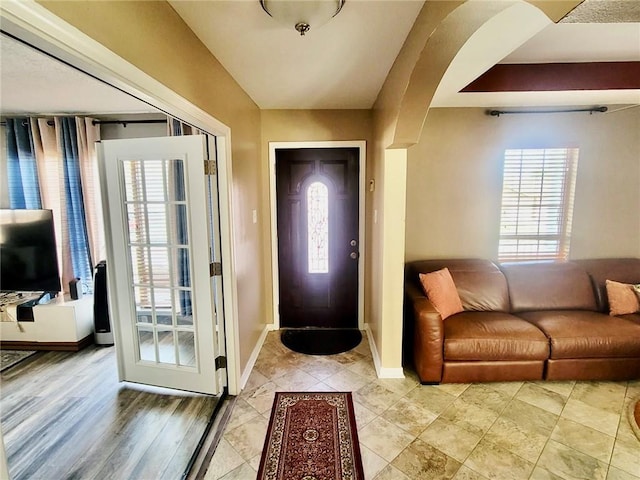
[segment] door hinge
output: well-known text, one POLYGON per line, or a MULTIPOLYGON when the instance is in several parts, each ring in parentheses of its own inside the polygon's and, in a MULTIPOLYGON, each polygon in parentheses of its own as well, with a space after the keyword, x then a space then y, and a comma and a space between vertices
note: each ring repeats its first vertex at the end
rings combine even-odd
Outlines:
POLYGON ((222 266, 220 262, 215 262, 210 264, 210 277, 217 276, 221 276, 222 274, 222 266))
POLYGON ((217 370, 222 369, 227 367, 227 360, 226 356, 219 356, 215 358, 215 370, 217 370))
POLYGON ((205 175, 216 175, 217 171, 217 167, 216 162, 215 160, 210 160, 206 159, 208 160, 204 160, 204 169, 205 175))

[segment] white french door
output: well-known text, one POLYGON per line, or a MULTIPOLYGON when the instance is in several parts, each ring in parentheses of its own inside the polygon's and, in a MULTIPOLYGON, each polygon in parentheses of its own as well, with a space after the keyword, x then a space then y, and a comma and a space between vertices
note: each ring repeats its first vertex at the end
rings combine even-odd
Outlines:
POLYGON ((224 326, 220 269, 219 231, 215 169, 206 168, 207 136, 183 136, 142 139, 112 140, 102 141, 99 146, 107 243, 107 269, 110 316, 114 331, 120 380, 217 395, 226 382, 224 367, 216 371, 216 357, 224 355, 224 326))

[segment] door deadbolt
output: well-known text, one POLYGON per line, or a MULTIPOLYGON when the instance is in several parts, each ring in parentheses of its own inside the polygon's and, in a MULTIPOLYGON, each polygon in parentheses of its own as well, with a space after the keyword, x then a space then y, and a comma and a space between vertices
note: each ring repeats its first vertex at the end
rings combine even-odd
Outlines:
POLYGON ((350 243, 350 246, 355 247, 357 245, 357 241, 354 239, 352 239, 350 243))

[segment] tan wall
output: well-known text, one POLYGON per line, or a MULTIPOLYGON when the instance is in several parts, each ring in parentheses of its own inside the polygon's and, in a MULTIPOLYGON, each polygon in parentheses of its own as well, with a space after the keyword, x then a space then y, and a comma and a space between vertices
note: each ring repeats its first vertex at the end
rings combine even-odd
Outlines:
POLYGON ((424 258, 465 257, 474 256, 496 259, 497 252, 502 186, 503 155, 505 148, 578 147, 580 151, 578 165, 570 256, 574 258, 617 256, 640 256, 640 107, 604 114, 557 114, 505 115, 498 118, 485 115, 484 109, 430 109, 420 143, 409 149, 407 191, 406 261, 424 258))
POLYGON ((267 312, 265 304, 266 292, 261 279, 264 275, 264 262, 262 243, 262 231, 252 221, 252 209, 258 208, 261 200, 262 181, 260 163, 260 112, 257 106, 191 31, 168 3, 161 1, 115 1, 91 2, 42 1, 42 5, 86 34, 230 127, 232 134, 234 225, 238 292, 240 357, 241 368, 244 369, 263 329, 267 312))
MULTIPOLYGON (((263 184, 262 207, 260 211, 260 216, 264 241, 264 257, 270 260, 271 252, 270 204, 269 189, 269 142, 339 141, 363 140, 367 142, 368 158, 370 154, 372 133, 372 112, 368 110, 262 110, 262 170, 263 184)), ((370 211, 371 194, 367 193, 365 208, 366 212, 365 237, 369 234, 371 216, 370 211)), ((267 266, 268 274, 265 278, 267 289, 270 293, 272 286, 271 266, 267 266)), ((369 162, 367 158, 367 178, 370 178, 369 162)), ((271 295, 267 300, 272 311, 271 295)), ((268 321, 273 321, 271 315, 268 321)), ((365 323, 367 318, 365 313, 365 323)))
POLYGON ((262 110, 262 142, 263 154, 268 153, 268 142, 308 141, 370 140, 372 136, 371 125, 371 110, 262 110))
POLYGON ((405 223, 406 149, 383 149, 381 142, 381 136, 377 136, 372 154, 373 158, 369 168, 375 183, 375 190, 370 196, 371 213, 367 231, 365 264, 366 274, 365 308, 369 327, 373 340, 373 348, 380 362, 378 373, 384 376, 396 376, 401 366, 403 279, 403 262, 405 223))
POLYGON ((373 347, 378 353, 382 348, 382 310, 383 288, 382 280, 383 268, 383 251, 384 191, 384 177, 383 164, 384 149, 381 145, 381 135, 378 119, 374 123, 375 140, 373 145, 372 160, 369 164, 371 176, 375 183, 375 190, 370 196, 370 210, 372 218, 368 225, 366 241, 365 268, 366 275, 365 288, 365 308, 368 324, 373 340, 373 347))
MULTIPOLYGON (((385 184, 385 175, 400 175, 404 166, 391 167, 384 164, 396 157, 388 148, 407 148, 418 142, 435 92, 450 63, 475 31, 494 16, 519 2, 513 1, 486 1, 480 2, 444 0, 440 1, 426 1, 393 66, 389 73, 374 105, 374 119, 375 145, 372 158, 372 167, 378 183, 385 184)), ((374 343, 382 359, 382 367, 395 369, 400 365, 401 344, 386 335, 388 324, 397 325, 402 314, 401 308, 392 312, 392 306, 402 303, 400 290, 388 282, 386 267, 403 263, 405 244, 389 244, 389 238, 385 238, 385 229, 393 227, 384 224, 384 220, 372 227, 371 234, 367 241, 368 251, 375 253, 367 258, 367 271, 371 272, 370 289, 367 293, 374 343)), ((405 211, 392 210, 405 205, 400 199, 406 196, 406 183, 393 182, 388 188, 376 190, 373 200, 374 209, 378 209, 379 217, 391 216, 404 217, 405 211)), ((583 0, 559 0, 554 2, 530 0, 531 4, 543 11, 552 21, 556 21, 583 0)))

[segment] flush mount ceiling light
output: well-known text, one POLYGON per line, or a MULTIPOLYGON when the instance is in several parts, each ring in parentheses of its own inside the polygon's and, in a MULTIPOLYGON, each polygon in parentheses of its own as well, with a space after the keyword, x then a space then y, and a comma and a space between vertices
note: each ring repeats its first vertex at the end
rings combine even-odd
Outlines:
POLYGON ((311 26, 317 27, 325 23, 338 14, 344 5, 345 0, 260 0, 260 4, 267 14, 282 24, 293 27, 302 35, 309 31, 311 26))

